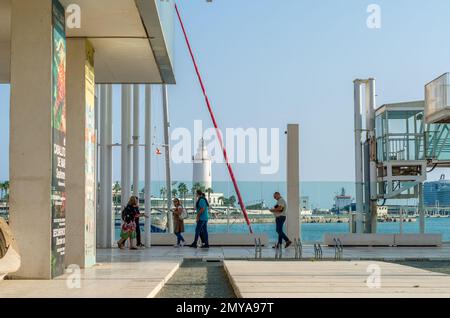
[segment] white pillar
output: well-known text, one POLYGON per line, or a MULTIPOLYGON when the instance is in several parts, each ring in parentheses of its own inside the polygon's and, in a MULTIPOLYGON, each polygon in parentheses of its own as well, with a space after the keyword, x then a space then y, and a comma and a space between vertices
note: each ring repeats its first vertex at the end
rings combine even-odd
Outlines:
POLYGON ((139 151, 140 153, 139 145, 139 141, 140 127, 139 123, 140 117, 140 110, 139 112, 140 104, 140 87, 137 83, 133 87, 133 138, 132 136, 133 144, 133 195, 139 198, 139 151))
POLYGON ((109 248, 114 245, 115 237, 115 215, 113 209, 113 192, 112 194, 113 178, 112 145, 113 140, 112 136, 113 114, 113 88, 111 84, 107 84, 106 87, 106 106, 105 135, 105 162, 103 163, 105 166, 105 179, 104 181, 105 193, 106 225, 106 247, 109 248))
MULTIPOLYGON (((25 278, 48 279, 60 275, 64 268, 64 256, 57 250, 65 245, 52 247, 53 231, 63 224, 57 221, 65 219, 52 214, 52 175, 54 147, 52 133, 52 0, 16 0, 11 2, 11 57, 10 140, 9 156, 10 168, 10 225, 18 244, 21 258, 21 268, 14 276, 25 278), (52 272, 52 253, 56 262, 52 272)), ((57 238, 63 239, 64 235, 57 238)))
POLYGON ((125 207, 131 194, 130 177, 131 167, 131 154, 130 150, 131 134, 131 86, 127 84, 122 86, 122 138, 121 147, 121 186, 122 190, 121 197, 121 204, 122 208, 125 207))
POLYGON ((355 168, 356 190, 356 211, 357 217, 356 224, 356 233, 363 233, 363 219, 364 215, 363 206, 363 188, 364 184, 363 175, 362 150, 361 139, 362 127, 361 104, 361 84, 359 80, 354 80, 354 112, 355 134, 355 168))
POLYGON ((299 158, 299 124, 289 124, 287 130, 287 204, 287 236, 292 240, 297 239, 301 239, 300 220, 300 197, 299 158))
POLYGON ((145 89, 145 191, 144 195, 145 205, 145 214, 150 217, 145 219, 144 240, 147 247, 151 246, 151 167, 152 145, 152 127, 151 100, 151 86, 146 84, 145 89))
POLYGON ((84 268, 94 265, 96 261, 96 246, 95 242, 96 232, 96 209, 97 205, 96 198, 97 189, 96 182, 96 150, 97 146, 95 124, 95 81, 93 60, 94 51, 90 43, 84 39, 67 39, 67 78, 66 82, 67 102, 67 152, 66 171, 67 181, 66 188, 67 192, 66 217, 66 266, 74 264, 84 268))
POLYGON ((170 165, 171 161, 170 154, 170 123, 169 114, 168 97, 168 93, 167 86, 163 84, 162 89, 163 105, 164 127, 164 137, 165 149, 166 171, 166 178, 167 200, 168 224, 169 233, 173 233, 173 217, 170 211, 172 203, 171 182, 171 172, 170 165))
POLYGON ((108 144, 107 135, 107 105, 108 101, 107 90, 107 86, 104 84, 100 86, 100 98, 99 102, 100 106, 100 129, 99 136, 100 134, 99 155, 99 201, 98 224, 98 229, 97 246, 100 248, 107 248, 108 246, 107 240, 108 230, 107 192, 107 142, 108 144))

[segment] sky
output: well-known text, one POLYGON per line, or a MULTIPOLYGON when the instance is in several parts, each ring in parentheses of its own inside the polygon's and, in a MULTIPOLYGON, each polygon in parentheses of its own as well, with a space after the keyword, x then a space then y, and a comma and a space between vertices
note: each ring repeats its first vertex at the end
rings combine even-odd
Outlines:
MULTIPOLYGON (((353 79, 375 77, 377 81, 377 104, 419 100, 424 98, 424 85, 443 73, 450 71, 450 41, 445 40, 450 30, 450 0, 245 0, 213 0, 212 4, 204 0, 179 1, 179 5, 217 119, 221 128, 276 128, 280 130, 280 171, 273 175, 260 175, 260 164, 237 164, 233 166, 238 179, 244 181, 278 181, 286 179, 285 132, 288 123, 300 124, 301 181, 354 181, 353 79), (366 10, 371 3, 381 7, 381 29, 368 29, 366 22, 370 14, 366 10)), ((205 127, 212 126, 179 25, 175 20, 173 61, 177 84, 169 87, 171 128, 183 127, 193 130, 194 120, 203 120, 205 127)), ((0 180, 8 179, 8 134, 9 86, 1 85, 0 93, 0 180)), ((153 88, 153 123, 156 143, 162 143, 162 112, 160 86, 153 88)), ((114 90, 114 142, 120 142, 120 91, 117 86, 114 90)), ((192 167, 188 164, 172 164, 173 178, 177 180, 192 180, 192 167)), ((164 157, 153 155, 153 179, 164 179, 164 157)), ((214 180, 229 181, 225 165, 216 163, 213 167, 214 180)), ((120 180, 120 155, 118 147, 114 152, 114 180, 120 180)), ((429 178, 434 179, 443 172, 438 169, 429 178)))

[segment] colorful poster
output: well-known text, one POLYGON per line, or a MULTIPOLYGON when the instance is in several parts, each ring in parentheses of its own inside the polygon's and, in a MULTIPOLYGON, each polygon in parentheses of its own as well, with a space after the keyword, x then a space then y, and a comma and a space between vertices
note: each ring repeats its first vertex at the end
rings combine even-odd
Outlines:
POLYGON ((66 45, 65 22, 65 10, 58 0, 53 0, 53 30, 52 67, 52 141, 53 148, 52 161, 52 191, 51 195, 52 215, 52 246, 51 261, 52 277, 56 277, 62 275, 64 271, 65 239, 66 219, 66 194, 65 190, 66 180, 66 77, 66 45))
POLYGON ((95 170, 96 156, 96 142, 95 119, 95 84, 94 61, 94 50, 89 41, 86 41, 85 83, 86 108, 85 119, 85 206, 85 266, 88 267, 96 263, 95 221, 96 215, 96 174, 95 170))

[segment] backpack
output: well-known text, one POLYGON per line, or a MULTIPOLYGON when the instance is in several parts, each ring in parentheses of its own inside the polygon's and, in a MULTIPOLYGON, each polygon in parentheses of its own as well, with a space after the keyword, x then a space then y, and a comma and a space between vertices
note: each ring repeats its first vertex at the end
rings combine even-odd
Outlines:
POLYGON ((126 206, 122 211, 121 215, 122 221, 123 221, 128 224, 129 223, 134 220, 134 216, 132 211, 129 206, 126 206))

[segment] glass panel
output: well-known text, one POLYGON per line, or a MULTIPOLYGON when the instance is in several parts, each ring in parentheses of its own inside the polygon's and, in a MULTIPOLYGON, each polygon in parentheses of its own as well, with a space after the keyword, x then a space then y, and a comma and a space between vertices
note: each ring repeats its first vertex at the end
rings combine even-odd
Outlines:
POLYGON ((426 92, 425 115, 427 119, 427 122, 438 123, 448 123, 450 120, 450 73, 445 74, 426 85, 425 90, 426 92))

